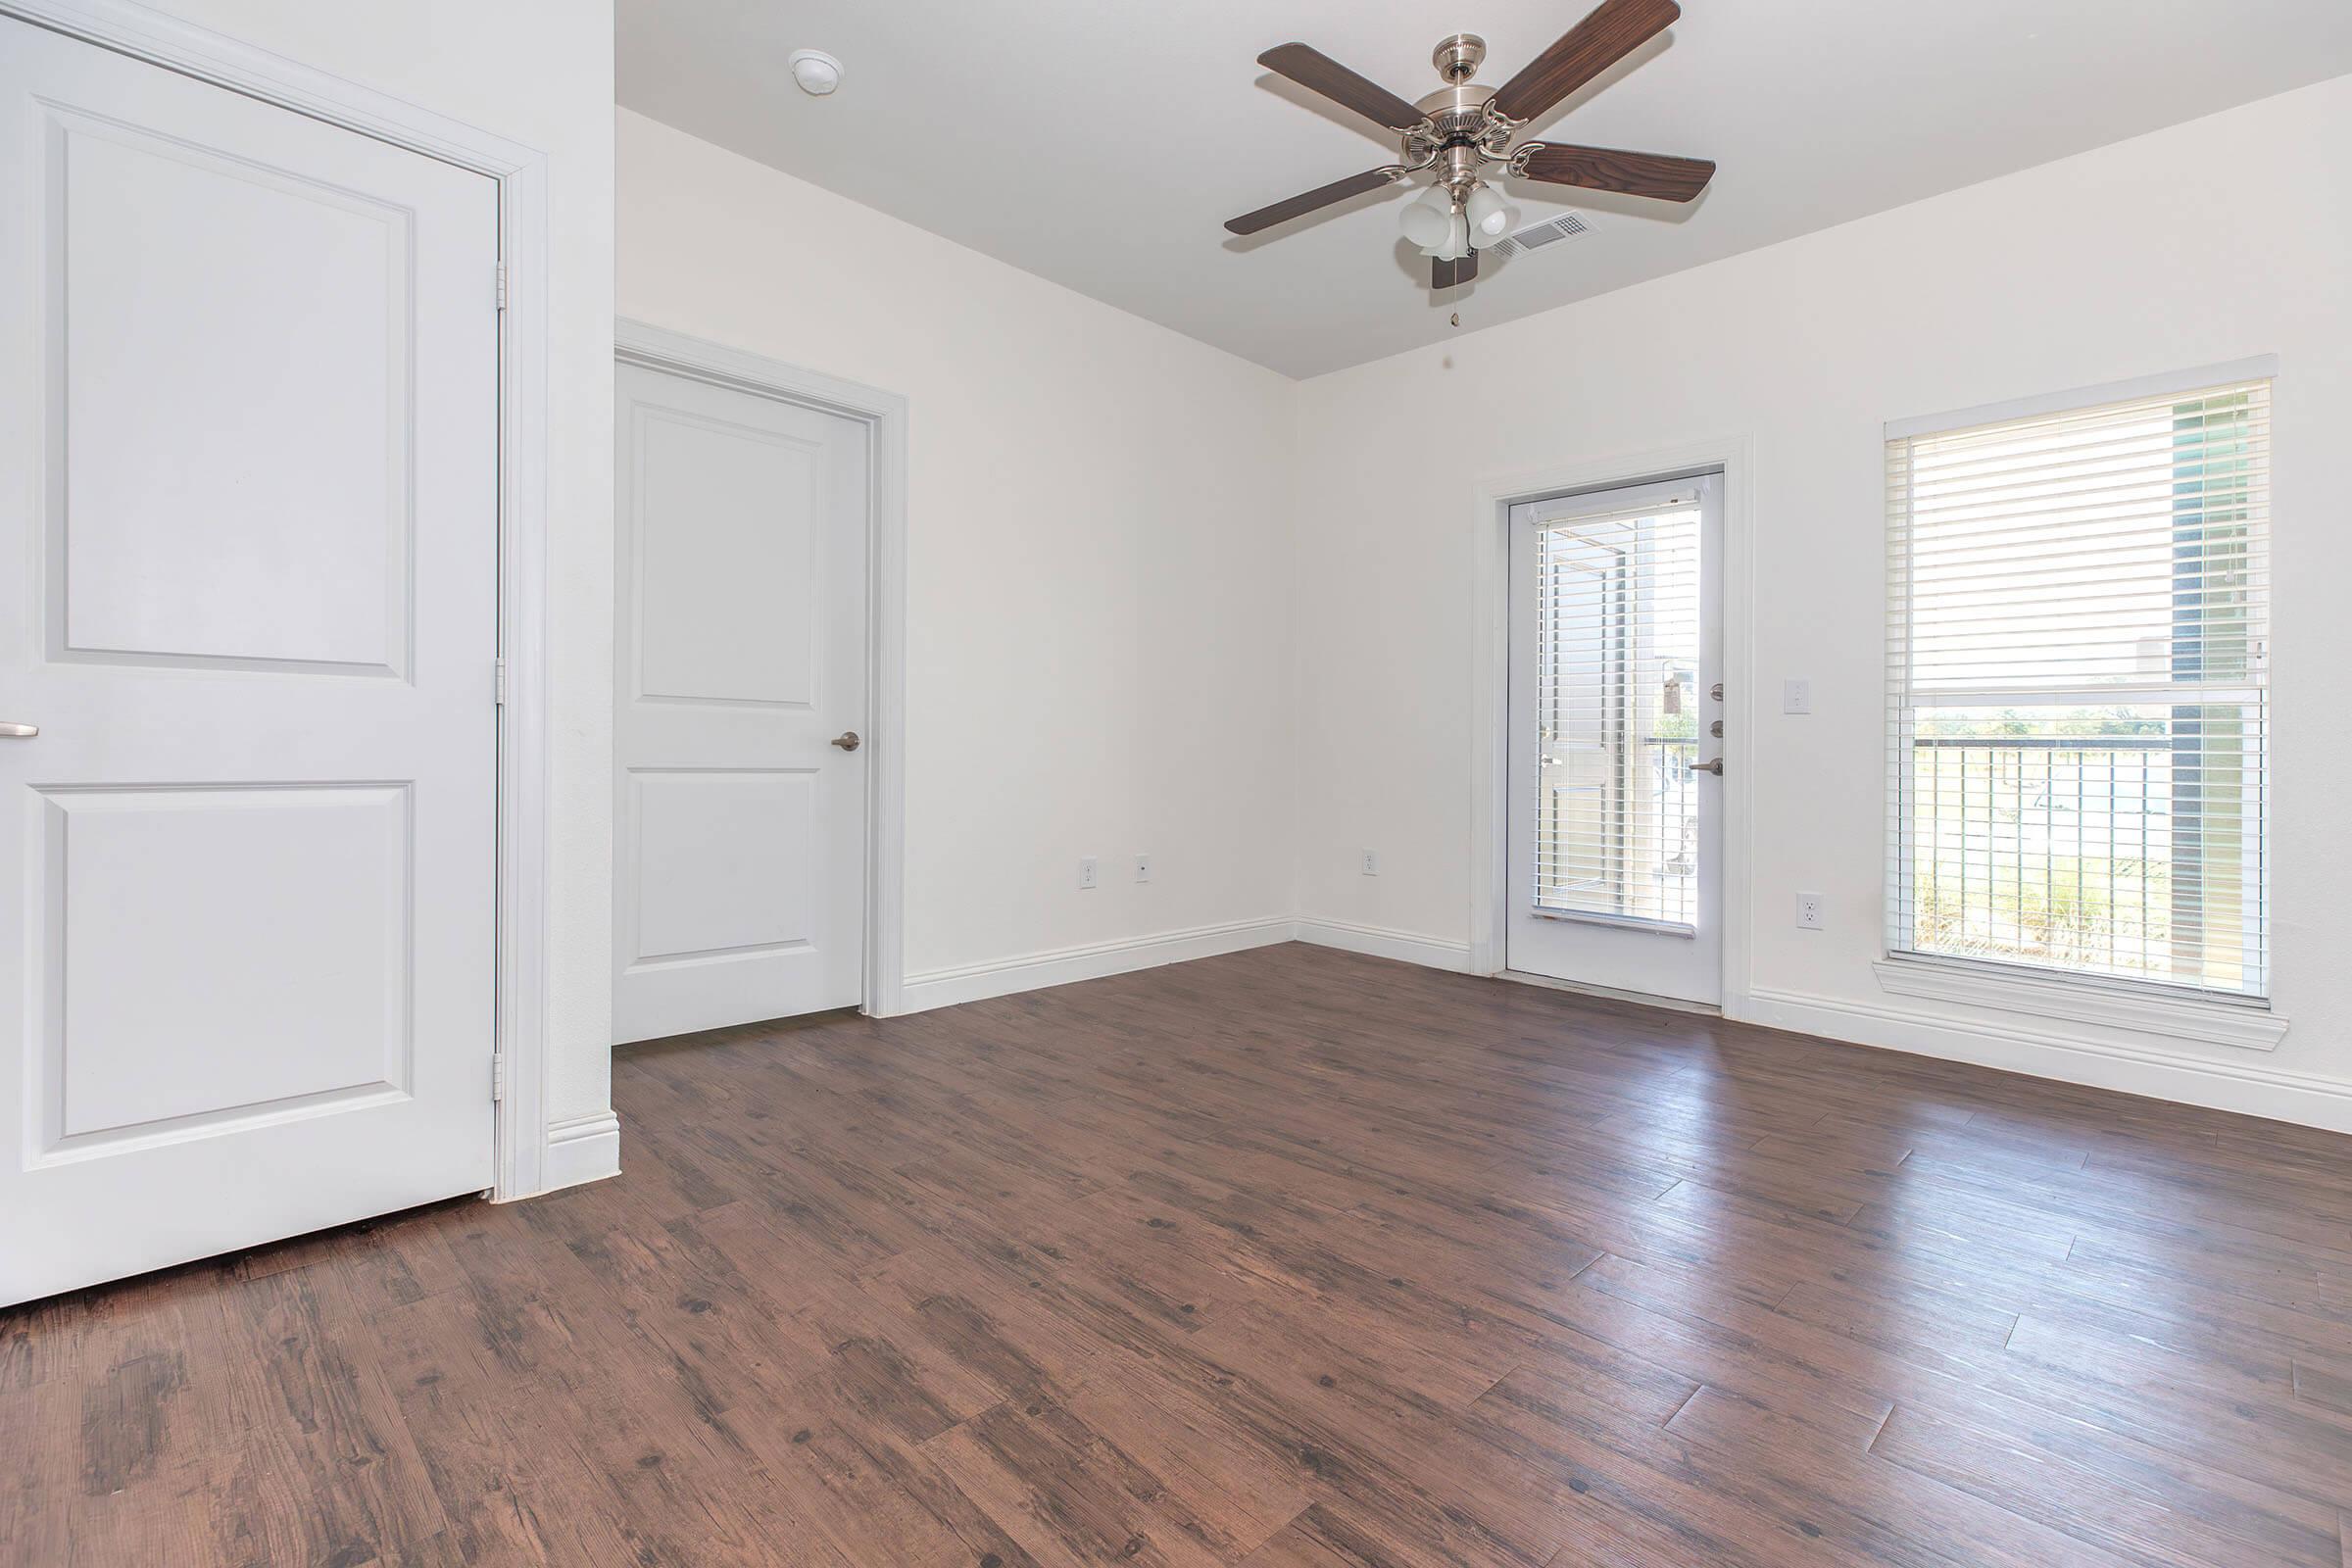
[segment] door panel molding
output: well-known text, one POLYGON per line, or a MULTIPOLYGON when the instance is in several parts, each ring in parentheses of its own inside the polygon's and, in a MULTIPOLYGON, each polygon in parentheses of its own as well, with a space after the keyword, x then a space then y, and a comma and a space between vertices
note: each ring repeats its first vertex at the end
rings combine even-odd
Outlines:
POLYGON ((547 423, 547 159, 536 149, 126 0, 0 0, 0 13, 487 176, 498 184, 499 258, 506 284, 506 306, 499 314, 499 649, 505 676, 498 739, 497 1048, 505 1063, 505 1094, 498 1105, 495 1197, 503 1200, 617 1172, 616 1140, 601 1143, 614 1157, 584 1164, 545 1116, 549 739, 547 694, 546 523, 547 423))
POLYGON ((876 1017, 906 1012, 903 945, 905 775, 905 645, 906 403, 905 396, 815 372, 793 365, 622 317, 614 324, 615 358, 626 364, 798 405, 858 421, 868 428, 870 479, 867 524, 868 641, 867 677, 871 758, 867 770, 867 833, 863 1012, 876 1017))
POLYGON ((1753 439, 1745 435, 1723 435, 1658 448, 1588 458, 1492 475, 1475 483, 1473 498, 1473 655, 1469 712, 1471 735, 1469 973, 1503 975, 1504 953, 1509 764, 1509 516, 1512 506, 1570 492, 1625 487, 1720 470, 1724 489, 1722 586, 1726 734, 1720 742, 1727 771, 1723 782, 1721 1009, 1727 1016, 1744 1016, 1750 980, 1749 905, 1752 786, 1748 743, 1755 716, 1751 554, 1753 439))

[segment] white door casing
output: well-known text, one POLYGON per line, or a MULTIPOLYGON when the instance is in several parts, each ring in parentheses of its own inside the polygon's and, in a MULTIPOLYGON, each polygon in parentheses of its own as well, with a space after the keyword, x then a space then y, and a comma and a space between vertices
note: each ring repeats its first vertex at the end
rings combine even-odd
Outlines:
POLYGON ((866 877, 868 427, 863 421, 731 385, 624 362, 616 385, 615 1041, 625 1042, 859 1004, 863 996, 866 877))
POLYGON ((497 723, 499 183, 483 175, 47 30, 0 18, 0 547, 20 569, 0 574, 0 719, 41 726, 0 745, 0 1299, 20 1299, 492 1185, 497 723))
POLYGON ((1725 792, 1721 775, 1687 768, 1726 757, 1719 726, 1733 709, 1724 700, 1724 486, 1720 473, 1518 502, 1508 508, 1506 768, 1501 931, 1505 969, 1608 990, 1707 1004, 1722 1001, 1725 792), (1653 687, 1670 665, 1689 673, 1662 706, 1653 687), (1564 885, 1561 858, 1590 880, 1586 887, 1564 885), (1562 821, 1591 843, 1560 847, 1562 821), (1552 644, 1544 647, 1544 606, 1552 607, 1552 644), (1552 813, 1553 834, 1541 832, 1539 814, 1552 813))

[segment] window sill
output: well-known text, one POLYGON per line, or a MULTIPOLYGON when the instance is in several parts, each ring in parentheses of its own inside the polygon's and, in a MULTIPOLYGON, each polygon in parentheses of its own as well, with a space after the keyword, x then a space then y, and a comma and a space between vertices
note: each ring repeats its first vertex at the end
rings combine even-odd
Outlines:
POLYGON ((2276 1050, 2289 1024, 2264 1006, 2138 995, 2120 990, 2032 975, 1993 974, 1918 957, 1886 957, 1873 963, 1881 988, 1887 993, 2107 1026, 2141 1033, 2265 1052, 2276 1050))

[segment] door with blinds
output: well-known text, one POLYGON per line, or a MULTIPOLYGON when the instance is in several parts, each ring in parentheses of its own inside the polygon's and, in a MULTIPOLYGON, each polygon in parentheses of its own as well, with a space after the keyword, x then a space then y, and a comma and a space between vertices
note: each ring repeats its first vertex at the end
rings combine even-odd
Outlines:
POLYGON ((1720 631, 1721 478, 1708 474, 1519 504, 1510 511, 1510 775, 1504 932, 1509 970, 1619 991, 1711 1004, 1720 999, 1723 691, 1720 631))

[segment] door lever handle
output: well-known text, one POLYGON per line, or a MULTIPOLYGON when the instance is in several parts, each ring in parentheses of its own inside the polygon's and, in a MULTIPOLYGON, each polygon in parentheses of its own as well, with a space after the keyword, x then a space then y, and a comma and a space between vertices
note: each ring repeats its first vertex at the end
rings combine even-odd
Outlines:
POLYGON ((1693 772, 1706 772, 1719 777, 1723 775, 1725 765, 1722 757, 1707 761, 1699 762, 1695 761, 1690 764, 1690 770, 1693 772))
POLYGON ((846 752, 855 752, 861 744, 860 738, 856 731, 849 731, 831 740, 829 744, 846 752))
POLYGON ((0 737, 13 738, 28 738, 36 736, 39 732, 38 725, 15 722, 0 722, 0 737))

